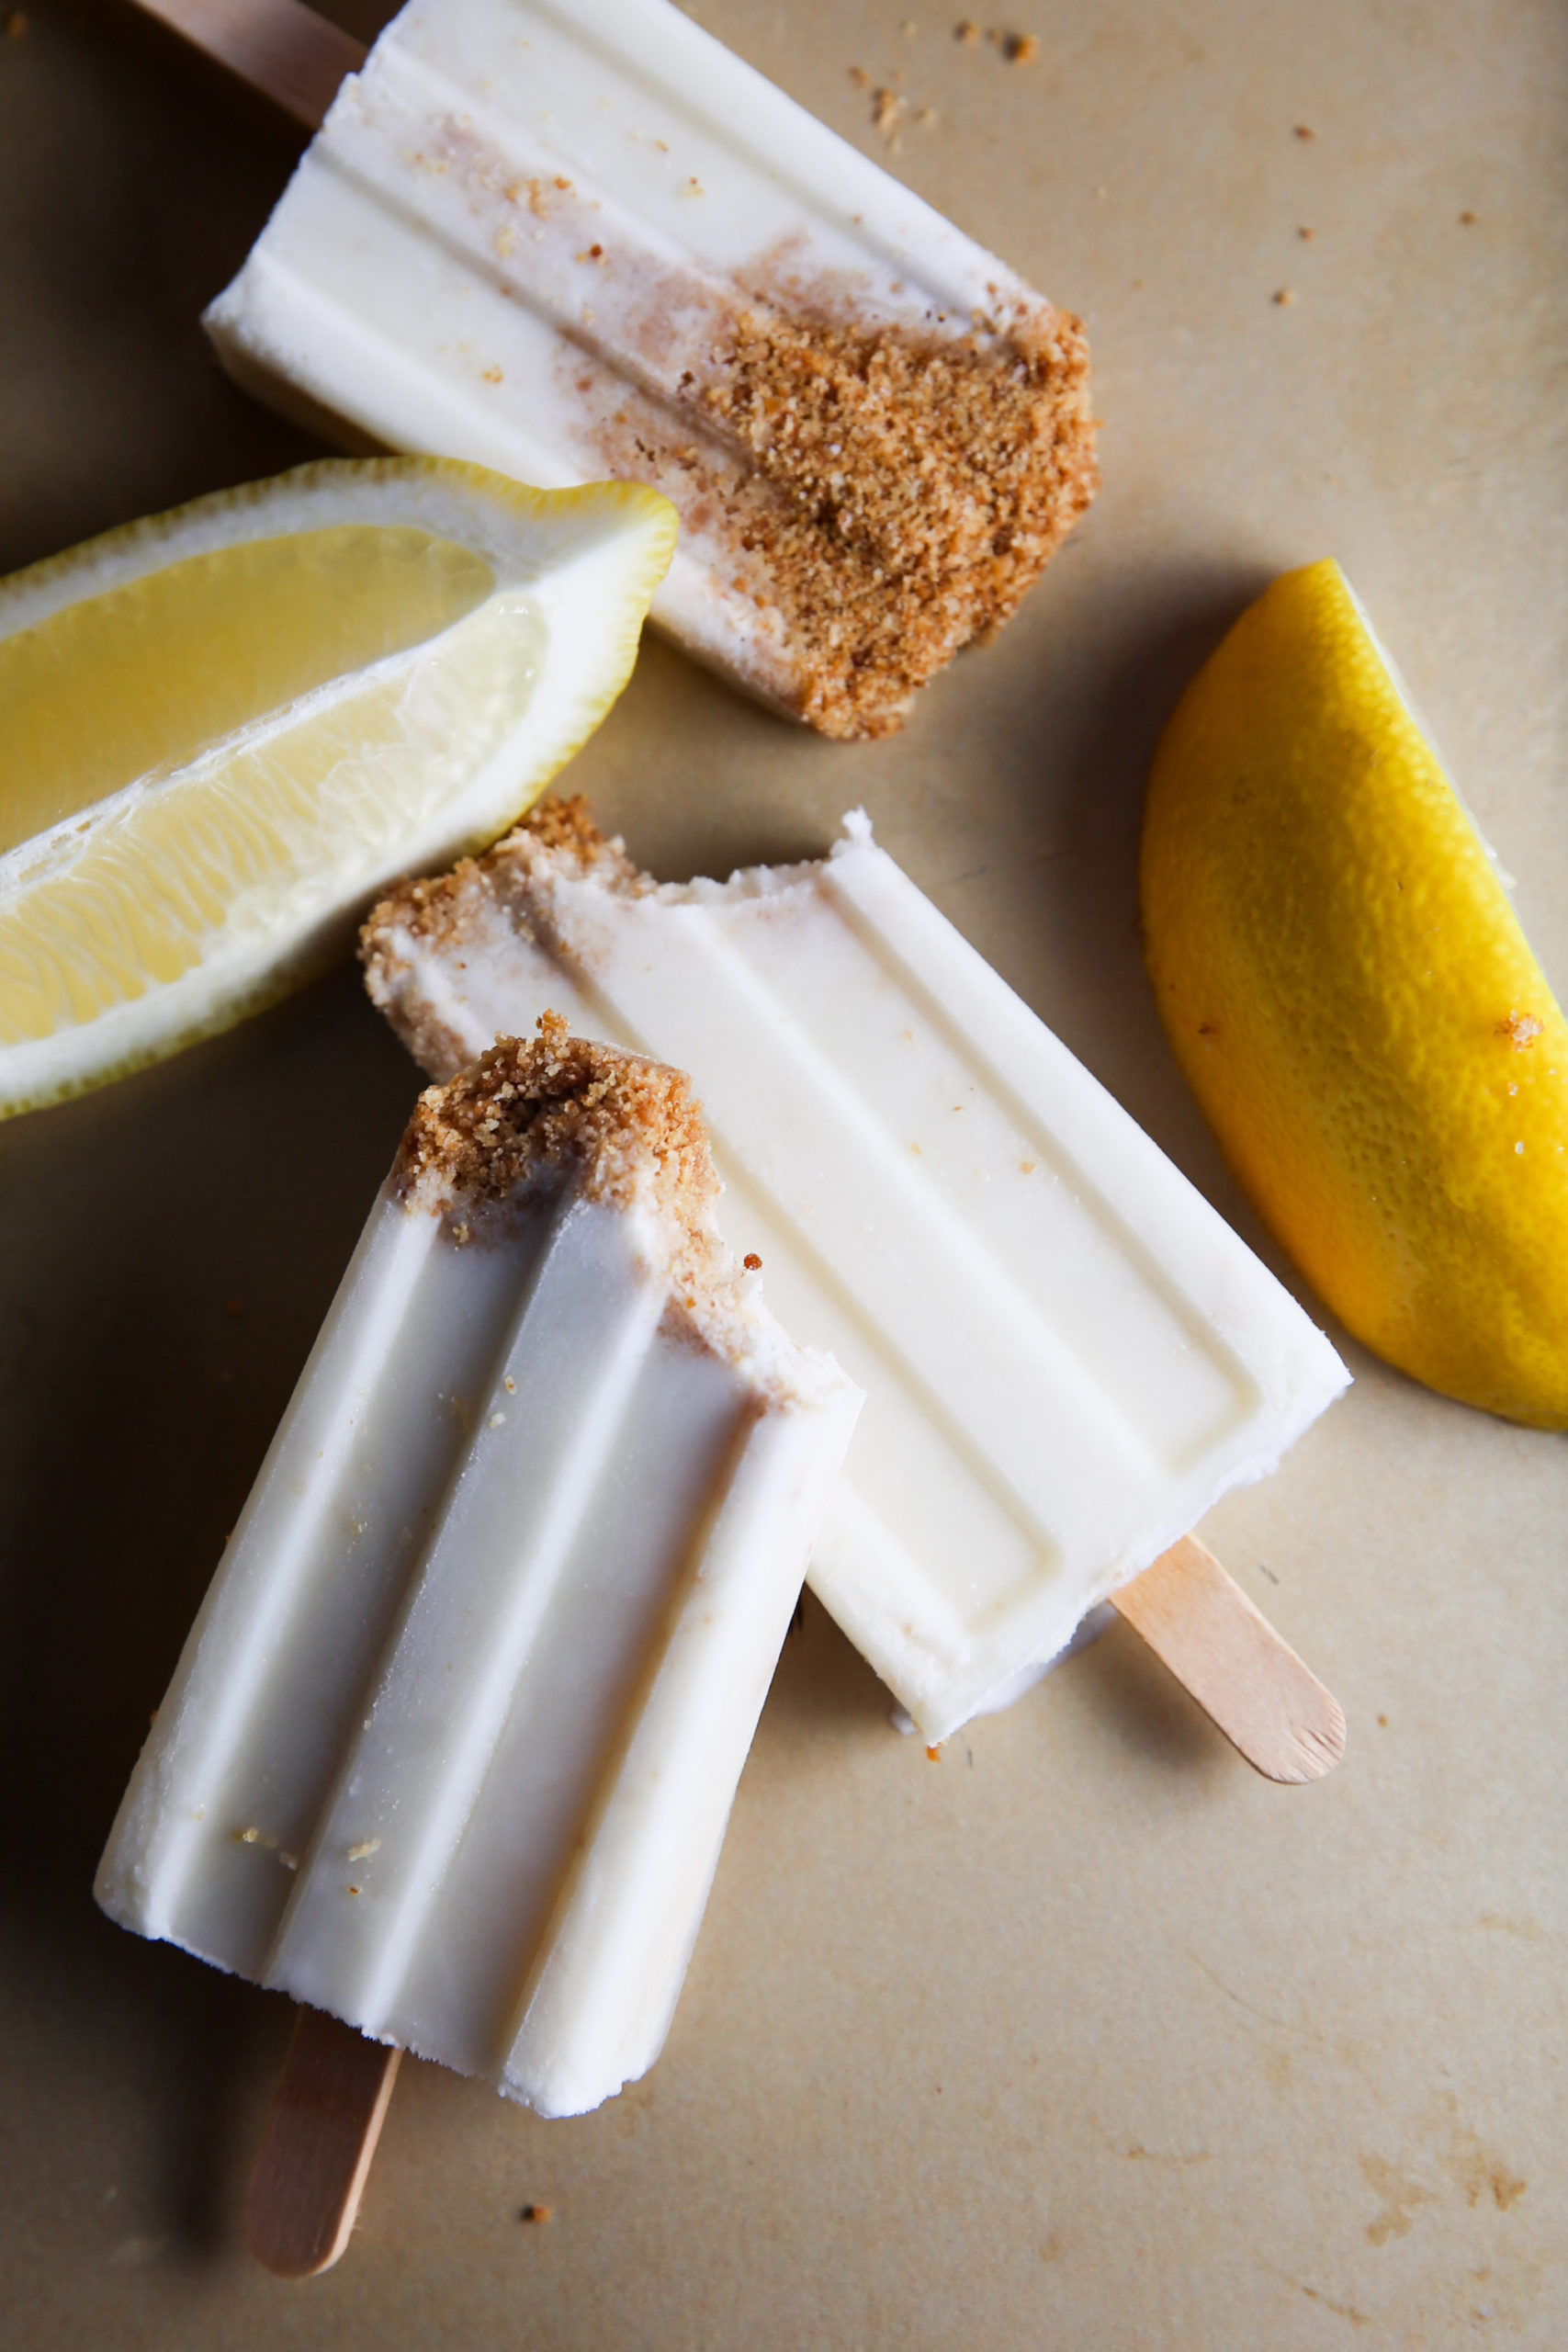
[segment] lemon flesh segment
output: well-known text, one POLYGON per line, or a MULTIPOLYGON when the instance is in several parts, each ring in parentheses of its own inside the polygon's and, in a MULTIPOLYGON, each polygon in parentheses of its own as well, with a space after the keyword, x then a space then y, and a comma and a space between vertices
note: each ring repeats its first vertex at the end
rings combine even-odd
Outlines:
POLYGON ((495 578, 482 557, 425 531, 368 525, 338 526, 243 544, 192 557, 58 611, 0 641, 0 853, 153 772, 176 765, 318 686, 428 639, 461 618, 491 593, 495 578))
POLYGON ((321 465, 132 527, 0 584, 0 1112, 26 1108, 96 1083, 231 1022, 319 966, 388 879, 482 844, 516 820, 607 710, 631 669, 644 612, 673 545, 673 510, 634 484, 537 493, 467 466, 405 459, 321 465))
POLYGON ((1568 1025, 1529 945, 1484 844, 1414 716, 1338 566, 1326 561, 1281 577, 1241 619, 1185 694, 1159 744, 1148 788, 1140 883, 1150 974, 1173 1050, 1239 1180, 1259 1214, 1348 1329, 1386 1360, 1442 1393, 1537 1427, 1568 1427, 1568 1025))

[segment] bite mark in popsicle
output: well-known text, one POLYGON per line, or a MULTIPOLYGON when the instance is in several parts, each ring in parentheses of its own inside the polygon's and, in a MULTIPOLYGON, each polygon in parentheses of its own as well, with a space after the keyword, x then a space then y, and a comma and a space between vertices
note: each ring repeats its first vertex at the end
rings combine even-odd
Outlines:
POLYGON ((393 895, 364 933, 369 991, 426 1068, 439 1073, 553 1001, 582 1030, 681 1061, 701 1085, 726 1193, 717 1213, 737 1249, 755 1248, 791 1328, 831 1351, 867 1391, 866 1410, 811 1564, 813 1588, 934 1742, 1062 1649, 1089 1608, 1168 1552, 1231 1486, 1264 1476, 1348 1381, 1330 1343, 1217 1214, 875 844, 861 814, 824 862, 660 886, 598 834, 582 803, 546 803, 494 852, 393 895))
POLYGON ((582 2112, 647 2069, 661 2044, 700 1919, 737 1780, 860 1399, 835 1364, 794 1346, 721 1247, 710 1220, 716 1184, 700 1115, 680 1074, 581 1040, 547 1017, 539 1044, 504 1043, 421 1104, 198 1619, 125 1798, 98 1876, 98 1900, 117 1919, 496 2086, 547 2114, 582 2112))

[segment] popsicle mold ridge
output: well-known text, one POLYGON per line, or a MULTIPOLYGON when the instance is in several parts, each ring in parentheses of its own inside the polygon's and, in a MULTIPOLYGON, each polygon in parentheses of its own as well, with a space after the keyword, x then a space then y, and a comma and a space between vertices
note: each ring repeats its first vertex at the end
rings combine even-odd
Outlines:
POLYGON ((1097 479, 1086 345, 1078 321, 1053 305, 663 0, 412 0, 348 81, 241 274, 207 312, 208 331, 235 378, 289 413, 396 448, 466 457, 544 487, 621 476, 664 489, 681 513, 681 542, 652 616, 693 652, 768 702, 835 736, 876 735, 895 727, 913 694, 962 644, 1005 620, 1093 495, 1097 479))
POLYGON ((794 1346, 712 1229, 716 1180, 699 1112, 681 1074, 568 1035, 548 1017, 536 1045, 506 1040, 422 1102, 193 1630, 124 1799, 97 1877, 98 1902, 121 1923, 334 2013, 369 2034, 477 2075, 547 2115, 583 2111, 647 2069, 661 2045, 705 1905, 733 1793, 860 1396, 831 1362, 794 1346))
POLYGON ((688 1067, 702 1092, 724 1193, 716 1215, 734 1249, 761 1255, 773 1301, 795 1332, 831 1351, 867 1392, 865 1412, 811 1564, 812 1587, 931 1740, 944 1737, 1027 1668, 1057 1654, 1092 1605, 1149 1565, 1233 1486, 1266 1475, 1348 1379, 1328 1340, 1198 1192, 875 843, 858 812, 826 860, 677 885, 658 885, 597 832, 581 803, 547 803, 485 858, 403 888, 375 911, 363 933, 369 992, 427 1069, 439 1073, 548 1002, 565 1007, 577 1029, 688 1067))

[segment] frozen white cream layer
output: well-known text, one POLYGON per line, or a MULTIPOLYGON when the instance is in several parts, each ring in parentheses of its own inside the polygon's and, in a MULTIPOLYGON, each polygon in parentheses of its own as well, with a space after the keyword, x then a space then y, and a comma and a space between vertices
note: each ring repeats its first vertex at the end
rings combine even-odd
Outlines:
POLYGON ((482 2075, 547 2116, 585 2111, 647 2070, 661 2046, 705 1905, 732 1798, 860 1396, 835 1366, 795 1347, 711 1236, 712 1171, 700 1124, 678 1076, 564 1039, 554 1023, 543 1045, 502 1047, 455 1086, 424 1097, 205 1602, 121 1806, 97 1879, 98 1901, 117 1919, 468 2074, 482 2075))
POLYGON ((402 450, 467 458, 544 488, 620 476, 662 487, 681 511, 680 545, 653 616, 693 651, 764 699, 838 735, 883 732, 958 645, 1006 617, 1091 496, 1096 478, 1085 346, 1079 326, 664 0, 412 0, 348 81, 241 274, 208 311, 208 329, 235 378, 293 414, 402 450))
POLYGON ((369 990, 426 1068, 438 1073, 551 1004, 584 1032, 675 1060, 694 1074, 726 1187, 718 1216, 733 1249, 761 1256, 773 1300, 792 1329, 834 1354, 867 1393, 865 1412, 810 1568, 813 1588, 931 1740, 944 1738, 1012 1679, 1062 1649, 1088 1610, 1191 1529, 1224 1491, 1266 1474, 1348 1379, 1327 1339, 1204 1199, 874 842, 860 815, 825 862, 657 886, 594 832, 580 803, 548 803, 497 849, 437 881, 411 886, 378 909, 365 932, 369 990))

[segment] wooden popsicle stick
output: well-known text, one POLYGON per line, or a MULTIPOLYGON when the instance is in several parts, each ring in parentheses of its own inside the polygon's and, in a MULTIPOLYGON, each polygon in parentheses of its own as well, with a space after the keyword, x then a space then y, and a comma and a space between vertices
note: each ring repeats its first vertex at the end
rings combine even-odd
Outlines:
POLYGON ((244 2236, 251 2251, 267 2269, 285 2278, 303 2279, 328 2269, 344 2252, 387 2110, 401 2052, 371 2041, 332 2016, 301 2005, 249 2187, 244 2211, 244 2236))
POLYGON ((364 63, 366 47, 299 0, 138 0, 138 5, 313 130, 320 125, 344 77, 364 63))
POLYGON ((1346 1739, 1345 1717, 1337 1702, 1199 1540, 1188 1535, 1109 1599, 1112 1606, 1145 1641, 1245 1758, 1260 1773, 1276 1781, 1297 1784, 1324 1777, 1342 1758, 1346 1739))

